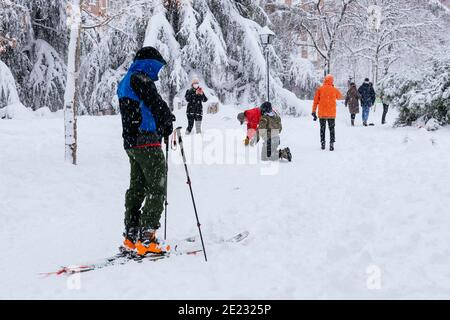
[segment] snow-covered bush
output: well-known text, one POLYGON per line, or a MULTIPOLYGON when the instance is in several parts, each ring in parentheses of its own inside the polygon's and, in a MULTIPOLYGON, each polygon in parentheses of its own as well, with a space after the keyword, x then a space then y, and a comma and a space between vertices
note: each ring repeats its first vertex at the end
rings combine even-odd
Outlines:
POLYGON ((431 62, 424 68, 414 70, 390 75, 380 83, 381 95, 384 101, 394 107, 398 108, 400 113, 395 125, 411 125, 420 123, 427 124, 429 120, 434 119, 433 124, 428 127, 435 128, 434 121, 441 125, 450 124, 450 58, 446 57, 441 59, 437 58, 431 62))
POLYGON ((317 71, 311 61, 303 58, 299 55, 292 55, 288 65, 289 69, 287 70, 286 79, 285 84, 286 82, 287 87, 297 94, 304 98, 313 98, 315 93, 316 88, 320 85, 319 80, 317 76, 317 71))
POLYGON ((14 78, 9 68, 0 59, 0 119, 7 119, 24 118, 28 116, 29 111, 24 107, 20 101, 15 82, 14 78))
POLYGON ((4 108, 0 109, 0 119, 29 119, 33 117, 33 113, 30 109, 25 107, 22 103, 18 102, 19 103, 14 103, 9 105, 4 108))
POLYGON ((20 101, 16 87, 15 81, 12 73, 6 64, 0 60, 0 109, 8 105, 15 103, 20 102, 20 101))

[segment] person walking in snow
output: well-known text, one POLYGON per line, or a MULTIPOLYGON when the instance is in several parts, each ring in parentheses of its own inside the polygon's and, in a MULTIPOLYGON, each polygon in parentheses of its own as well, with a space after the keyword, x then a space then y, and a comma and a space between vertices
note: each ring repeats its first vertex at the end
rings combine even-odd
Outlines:
POLYGON ((376 95, 373 86, 368 78, 366 78, 364 82, 359 88, 358 90, 361 96, 362 114, 363 125, 368 127, 368 121, 370 110, 370 109, 375 103, 376 99, 376 95))
POLYGON ((385 91, 382 91, 380 96, 383 106, 383 110, 382 119, 381 121, 382 125, 386 124, 386 117, 389 110, 389 101, 384 92, 385 91))
POLYGON ((292 156, 289 148, 278 150, 280 143, 280 134, 282 130, 282 125, 281 118, 273 108, 270 102, 265 102, 260 106, 261 112, 261 118, 259 124, 258 131, 258 135, 263 141, 263 146, 261 152, 261 161, 275 161, 281 159, 285 159, 290 162, 292 160, 292 156))
POLYGON ((355 125, 355 121, 356 115, 357 114, 359 113, 359 109, 361 96, 354 82, 353 81, 350 85, 350 89, 348 91, 346 95, 345 102, 345 106, 348 107, 349 112, 351 116, 351 125, 353 126, 355 125))
POLYGON ((162 138, 168 139, 172 132, 175 119, 167 104, 160 96, 155 85, 160 71, 167 63, 154 47, 144 47, 138 51, 132 64, 124 77, 119 84, 117 93, 119 100, 122 121, 124 146, 130 162, 130 186, 126 193, 125 200, 125 218, 124 247, 128 250, 136 250, 140 256, 150 252, 159 253, 169 250, 169 247, 162 247, 157 239, 156 232, 159 228, 165 197, 165 159, 161 146, 162 138))
POLYGON ((192 88, 188 90, 185 95, 185 98, 188 103, 187 112, 186 110, 188 122, 188 126, 186 130, 186 134, 189 135, 191 132, 195 122, 196 130, 197 134, 201 133, 201 125, 203 117, 203 107, 202 103, 209 101, 204 93, 203 89, 200 87, 198 79, 193 79, 192 84, 192 88))
POLYGON ((326 129, 327 123, 329 128, 330 134, 330 151, 334 151, 335 135, 336 104, 338 99, 343 99, 342 95, 338 89, 334 87, 334 77, 331 75, 327 75, 324 80, 324 83, 316 92, 313 104, 312 112, 313 120, 316 122, 319 117, 320 127, 320 132, 321 146, 322 150, 325 150, 326 142, 325 137, 326 133, 326 129), (318 117, 317 114, 317 108, 318 110, 318 117))
POLYGON ((259 140, 257 133, 258 128, 261 118, 261 111, 260 107, 255 107, 257 108, 250 109, 238 114, 237 118, 241 125, 247 122, 247 133, 246 137, 244 141, 245 146, 251 145, 252 146, 256 144, 259 140))

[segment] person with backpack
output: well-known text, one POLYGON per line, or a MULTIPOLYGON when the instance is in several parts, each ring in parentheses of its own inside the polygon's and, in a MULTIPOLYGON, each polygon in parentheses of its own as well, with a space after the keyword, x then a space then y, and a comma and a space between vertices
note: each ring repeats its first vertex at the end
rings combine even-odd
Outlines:
POLYGON ((348 107, 349 112, 351 116, 351 126, 355 126, 355 122, 356 114, 360 113, 359 112, 359 109, 361 96, 354 82, 352 82, 348 91, 346 95, 345 102, 345 106, 348 107))
POLYGON ((316 92, 313 104, 312 112, 313 120, 316 121, 319 117, 320 127, 320 131, 321 149, 325 151, 326 143, 326 130, 327 122, 329 127, 330 135, 330 151, 334 151, 335 135, 335 128, 336 108, 337 100, 343 98, 342 95, 338 89, 334 87, 334 77, 331 75, 327 75, 324 80, 323 84, 316 92), (318 110, 318 117, 317 114, 317 108, 318 110))
POLYGON ((274 161, 284 159, 288 160, 290 163, 292 160, 292 156, 289 148, 282 149, 278 150, 280 143, 280 134, 282 130, 282 126, 281 117, 274 111, 270 102, 265 102, 260 106, 261 112, 261 118, 259 123, 258 132, 258 136, 263 140, 263 144, 261 152, 261 161, 274 161))
POLYGON ((117 91, 122 122, 124 146, 130 162, 130 186, 126 193, 125 200, 125 227, 123 247, 127 250, 137 252, 140 256, 149 253, 162 253, 170 250, 170 246, 163 246, 157 238, 156 233, 160 226, 160 219, 164 207, 165 191, 165 158, 161 147, 162 139, 168 140, 168 137, 172 134, 175 117, 171 112, 167 104, 158 93, 155 82, 159 80, 158 74, 167 63, 156 48, 150 47, 144 47, 138 51, 127 73, 119 84, 117 91))
POLYGON ((368 78, 366 78, 363 84, 359 87, 358 91, 361 95, 362 115, 363 124, 364 126, 368 126, 368 121, 369 117, 370 109, 375 103, 376 99, 376 95, 373 86, 368 78))
POLYGON ((193 79, 191 89, 186 91, 185 98, 188 103, 186 112, 188 121, 188 126, 186 130, 186 134, 189 135, 192 131, 195 122, 196 129, 196 133, 199 134, 201 133, 201 127, 203 116, 203 103, 208 101, 208 99, 204 93, 203 89, 200 87, 198 79, 193 79))

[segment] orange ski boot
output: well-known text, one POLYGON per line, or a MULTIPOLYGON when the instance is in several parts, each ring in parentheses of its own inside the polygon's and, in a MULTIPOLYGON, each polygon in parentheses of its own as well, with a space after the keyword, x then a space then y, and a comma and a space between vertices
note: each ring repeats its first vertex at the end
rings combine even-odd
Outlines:
POLYGON ((158 240, 156 236, 156 230, 146 230, 141 232, 141 239, 136 242, 135 245, 136 250, 139 255, 143 256, 150 253, 156 254, 160 254, 162 255, 167 253, 171 250, 169 245, 161 245, 158 240))
POLYGON ((138 233, 138 229, 136 228, 130 228, 125 231, 123 235, 124 237, 123 246, 121 247, 125 250, 130 252, 135 251, 136 247, 136 245, 135 245, 138 233))

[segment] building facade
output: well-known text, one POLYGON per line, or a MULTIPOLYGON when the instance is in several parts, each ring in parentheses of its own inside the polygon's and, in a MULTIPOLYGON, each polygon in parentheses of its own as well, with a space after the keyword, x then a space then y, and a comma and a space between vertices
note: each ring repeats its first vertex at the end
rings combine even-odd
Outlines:
POLYGON ((97 16, 105 16, 107 13, 109 6, 109 0, 84 0, 84 5, 88 11, 97 16))
MULTIPOLYGON (((322 62, 318 54, 313 45, 313 42, 306 32, 301 32, 299 45, 300 49, 300 53, 302 58, 310 60, 318 68, 322 62)), ((267 0, 262 2, 265 6, 265 11, 269 14, 271 14, 281 10, 290 10, 291 6, 295 3, 293 0, 267 0)), ((300 1, 296 1, 297 5, 300 1)))

